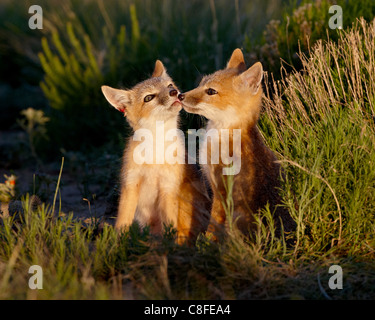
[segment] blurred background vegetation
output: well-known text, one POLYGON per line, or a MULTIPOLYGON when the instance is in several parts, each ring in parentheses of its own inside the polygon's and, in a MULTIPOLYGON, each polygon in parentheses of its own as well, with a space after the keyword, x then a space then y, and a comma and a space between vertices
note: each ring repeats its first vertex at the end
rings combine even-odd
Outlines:
MULTIPOLYGON (((129 87, 150 76, 155 59, 161 59, 178 86, 183 91, 193 88, 202 76, 224 66, 233 49, 237 47, 243 48, 248 64, 258 60, 264 62, 264 69, 279 79, 281 72, 281 60, 285 61, 283 68, 300 68, 297 55, 298 51, 306 52, 311 45, 325 33, 332 39, 338 38, 336 30, 325 31, 330 15, 328 11, 329 6, 337 3, 343 7, 344 27, 350 27, 356 17, 363 16, 369 21, 375 14, 375 2, 371 0, 309 1, 277 0, 229 1, 225 0, 193 1, 111 0, 71 0, 19 1, 3 0, 0 5, 0 130, 18 129, 22 110, 30 108, 42 110, 49 121, 43 123, 44 139, 38 139, 32 147, 34 153, 47 160, 58 159, 61 153, 75 151, 86 152, 104 146, 114 152, 121 152, 123 139, 129 132, 122 117, 104 100, 99 86, 105 84, 116 87, 129 87), (32 4, 39 4, 43 10, 43 30, 31 30, 28 26, 29 15, 28 10, 32 4)), ((183 125, 185 129, 201 126, 200 119, 183 113, 183 125)))
MULTIPOLYGON (((46 288, 39 293, 41 298, 123 298, 131 281, 137 290, 134 297, 184 299, 311 298, 374 299, 375 206, 375 148, 375 0, 284 0, 208 0, 204 1, 160 0, 68 0, 28 1, 0 0, 0 170, 7 174, 5 183, 0 183, 0 201, 8 201, 20 193, 13 168, 33 167, 33 179, 29 193, 38 195, 46 204, 59 189, 60 156, 65 156, 64 178, 61 182, 60 202, 70 197, 75 217, 90 215, 91 224, 74 221, 71 213, 52 219, 53 209, 47 205, 33 213, 28 198, 23 201, 25 208, 25 223, 17 224, 15 215, 0 225, 0 298, 34 298, 27 289, 26 266, 37 263, 46 270, 46 288), (258 232, 250 243, 232 233, 219 247, 203 237, 190 249, 173 245, 171 229, 159 246, 146 231, 131 229, 121 238, 106 224, 100 232, 96 214, 105 210, 98 198, 109 197, 109 204, 115 203, 117 174, 125 137, 130 132, 122 116, 106 102, 101 93, 100 86, 129 87, 150 76, 156 59, 161 59, 182 91, 193 88, 202 76, 224 66, 233 49, 243 48, 248 66, 259 59, 267 72, 263 112, 258 127, 286 170, 282 196, 285 205, 297 223, 296 242, 291 250, 259 221, 258 232), (328 283, 327 267, 337 263, 345 269, 344 290, 329 291, 323 287, 328 283), (329 8, 333 3, 342 6, 344 31, 328 29, 329 8), (44 18, 42 30, 30 30, 28 9, 31 4, 41 4, 44 18), (76 205, 83 200, 88 208, 76 205), (50 164, 53 170, 42 170, 50 164)), ((202 125, 201 119, 182 113, 184 129, 202 125)), ((271 222, 271 213, 266 209, 262 214, 271 222)), ((19 179, 24 186, 26 178, 21 172, 19 179)))

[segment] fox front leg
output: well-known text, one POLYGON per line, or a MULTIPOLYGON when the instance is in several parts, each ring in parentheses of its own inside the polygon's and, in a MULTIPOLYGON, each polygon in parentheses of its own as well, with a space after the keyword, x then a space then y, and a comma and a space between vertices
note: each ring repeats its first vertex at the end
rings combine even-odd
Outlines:
POLYGON ((215 195, 213 201, 212 205, 211 216, 209 225, 207 229, 207 235, 211 235, 213 238, 213 240, 217 240, 217 237, 223 232, 224 226, 226 220, 226 216, 225 211, 221 202, 215 195))
POLYGON ((168 224, 172 224, 174 228, 177 228, 178 219, 179 205, 177 196, 173 193, 169 193, 165 192, 164 193, 160 200, 160 206, 161 212, 165 213, 164 214, 164 218, 163 220, 168 224))
POLYGON ((115 229, 119 231, 131 225, 134 219, 135 214, 137 207, 139 196, 139 183, 132 185, 128 185, 121 188, 121 192, 118 211, 118 216, 115 225, 115 229))

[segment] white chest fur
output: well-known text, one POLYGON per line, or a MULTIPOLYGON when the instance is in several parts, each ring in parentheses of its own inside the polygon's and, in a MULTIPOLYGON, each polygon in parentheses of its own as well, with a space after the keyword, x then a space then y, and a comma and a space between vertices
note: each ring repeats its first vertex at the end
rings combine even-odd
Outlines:
POLYGON ((137 185, 139 189, 138 195, 139 195, 135 219, 142 225, 149 223, 151 217, 159 216, 159 206, 160 202, 166 194, 176 194, 175 199, 180 188, 184 166, 185 150, 183 132, 176 130, 177 124, 177 120, 174 121, 154 123, 153 125, 147 124, 149 128, 141 128, 138 133, 144 134, 143 138, 139 136, 129 142, 131 144, 125 159, 125 166, 123 172, 125 185, 137 185), (148 159, 144 155, 148 155, 148 159))

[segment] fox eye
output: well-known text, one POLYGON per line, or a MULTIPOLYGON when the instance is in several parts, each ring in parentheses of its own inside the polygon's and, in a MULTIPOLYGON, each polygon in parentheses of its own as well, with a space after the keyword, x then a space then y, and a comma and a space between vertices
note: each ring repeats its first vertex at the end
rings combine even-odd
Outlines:
POLYGON ((149 102, 156 96, 154 95, 147 95, 146 97, 145 95, 144 102, 149 102))
POLYGON ((168 87, 169 88, 173 88, 173 84, 169 84, 168 87))
POLYGON ((214 95, 218 93, 217 91, 211 88, 208 88, 206 91, 207 94, 210 95, 214 95))

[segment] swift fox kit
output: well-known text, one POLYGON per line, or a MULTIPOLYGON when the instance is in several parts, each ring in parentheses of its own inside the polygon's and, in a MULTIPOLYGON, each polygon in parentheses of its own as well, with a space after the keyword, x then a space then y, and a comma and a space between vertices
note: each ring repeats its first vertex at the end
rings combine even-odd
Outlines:
MULTIPOLYGON (((238 226, 241 231, 247 232, 254 227, 254 215, 268 203, 274 215, 276 227, 280 231, 280 217, 282 220, 285 230, 290 231, 293 225, 293 221, 284 209, 276 206, 280 201, 278 192, 280 173, 280 165, 276 162, 276 158, 272 151, 266 147, 256 125, 260 114, 262 92, 261 83, 263 75, 262 65, 258 62, 247 70, 241 50, 235 49, 225 69, 204 77, 198 87, 184 94, 183 108, 188 112, 205 116, 208 120, 206 131, 213 129, 220 130, 224 129, 229 130, 229 137, 226 141, 220 136, 217 141, 206 139, 199 152, 207 152, 208 161, 212 153, 219 152, 215 148, 234 150, 232 158, 240 157, 241 161, 241 167, 233 177, 233 183, 234 219, 238 218, 238 226), (240 144, 234 142, 234 132, 240 128, 240 144)), ((226 190, 224 182, 223 169, 229 165, 225 159, 221 159, 219 163, 213 164, 209 161, 205 164, 201 164, 205 175, 210 183, 214 194, 209 229, 210 233, 219 231, 227 218, 222 203, 226 198, 226 190)))
POLYGON ((114 89, 107 86, 102 86, 102 91, 109 103, 125 115, 134 132, 133 137, 129 139, 124 152, 121 179, 121 191, 117 218, 115 228, 119 230, 132 224, 135 219, 141 227, 149 225, 153 234, 162 234, 163 225, 172 223, 178 232, 178 241, 182 242, 186 239, 193 239, 204 227, 201 217, 205 217, 204 212, 209 212, 206 208, 205 188, 193 166, 185 164, 184 153, 175 155, 173 163, 158 162, 156 158, 160 157, 160 149, 163 157, 168 147, 184 148, 183 137, 179 136, 171 142, 166 136, 169 130, 178 129, 179 113, 182 108, 178 90, 166 71, 161 61, 157 60, 152 77, 138 84, 129 90, 114 89), (153 161, 142 162, 142 152, 138 152, 141 143, 137 133, 147 131, 151 136, 151 144, 143 150, 143 154, 150 154, 153 161), (163 124, 165 134, 158 138, 158 124, 163 124))

